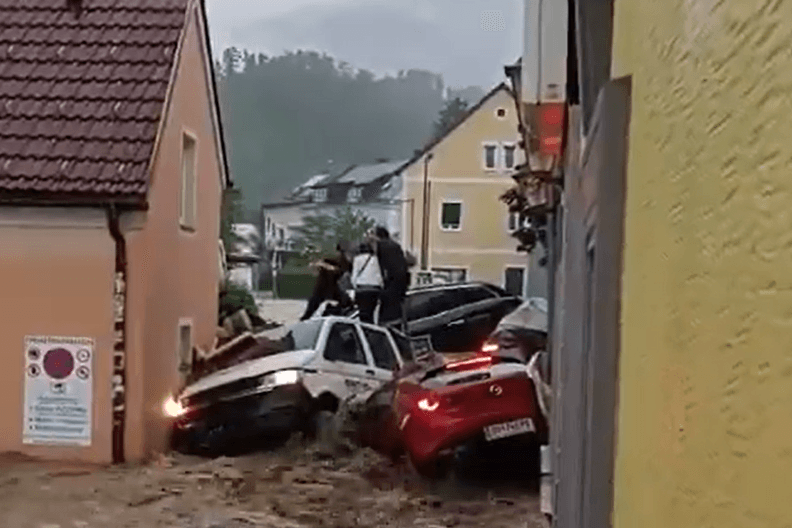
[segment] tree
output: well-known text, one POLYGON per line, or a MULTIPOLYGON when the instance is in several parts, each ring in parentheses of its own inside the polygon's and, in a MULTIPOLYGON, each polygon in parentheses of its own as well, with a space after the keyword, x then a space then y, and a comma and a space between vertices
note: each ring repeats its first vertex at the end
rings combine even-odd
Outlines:
POLYGON ((236 241, 236 236, 233 231, 233 224, 240 222, 242 212, 241 203, 241 195, 240 191, 234 188, 228 188, 223 191, 221 209, 221 221, 220 232, 222 241, 226 251, 230 251, 236 241))
POLYGON ((430 72, 412 69, 397 76, 378 76, 314 51, 288 52, 275 56, 253 55, 245 50, 230 48, 218 56, 217 85, 230 168, 236 184, 243 194, 242 206, 247 210, 258 211, 261 203, 277 201, 296 185, 325 170, 328 158, 335 160, 337 166, 371 162, 378 158, 405 159, 432 136, 432 123, 445 102, 441 76, 430 72))
POLYGON ((333 252, 337 244, 342 241, 351 242, 358 242, 363 239, 367 231, 375 226, 375 221, 367 216, 360 210, 354 210, 348 206, 346 208, 338 209, 332 214, 322 214, 307 216, 302 219, 302 225, 297 230, 298 234, 294 241, 297 249, 305 257, 313 259, 319 256, 328 254, 333 252))
POLYGON ((454 97, 453 99, 447 100, 443 108, 440 112, 438 119, 434 124, 434 137, 439 138, 446 134, 466 113, 468 109, 468 103, 459 97, 454 97))

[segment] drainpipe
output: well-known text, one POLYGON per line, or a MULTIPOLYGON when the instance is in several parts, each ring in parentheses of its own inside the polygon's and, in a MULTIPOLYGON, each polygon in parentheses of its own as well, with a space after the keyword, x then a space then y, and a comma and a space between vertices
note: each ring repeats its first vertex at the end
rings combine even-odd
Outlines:
POLYGON ((126 351, 126 324, 127 302, 126 288, 127 270, 126 242, 120 229, 119 220, 119 214, 115 204, 111 203, 107 207, 108 225, 111 236, 115 243, 115 265, 113 298, 114 302, 114 322, 113 369, 112 386, 113 390, 112 405, 112 459, 114 464, 119 464, 125 462, 124 447, 125 421, 126 417, 125 408, 126 400, 125 396, 126 380, 125 361, 126 351))
POLYGON ((428 167, 430 162, 433 157, 433 153, 429 152, 424 158, 423 189, 423 194, 422 229, 421 252, 421 270, 426 271, 428 267, 428 258, 429 246, 428 241, 429 233, 428 218, 430 213, 429 194, 428 167))

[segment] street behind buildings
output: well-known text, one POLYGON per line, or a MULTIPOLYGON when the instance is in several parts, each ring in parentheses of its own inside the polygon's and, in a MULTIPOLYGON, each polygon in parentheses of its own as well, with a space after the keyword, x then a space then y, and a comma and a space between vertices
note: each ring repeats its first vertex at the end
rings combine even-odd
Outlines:
POLYGON ((145 466, 118 466, 107 468, 51 463, 44 465, 21 456, 7 455, 0 459, 0 517, 4 528, 74 528, 127 527, 219 528, 382 527, 542 527, 537 504, 538 498, 530 485, 501 483, 496 489, 485 483, 431 483, 420 480, 405 467, 398 467, 370 450, 364 449, 333 458, 322 457, 314 447, 293 441, 276 451, 255 453, 233 458, 207 459, 177 455, 162 457, 145 466))

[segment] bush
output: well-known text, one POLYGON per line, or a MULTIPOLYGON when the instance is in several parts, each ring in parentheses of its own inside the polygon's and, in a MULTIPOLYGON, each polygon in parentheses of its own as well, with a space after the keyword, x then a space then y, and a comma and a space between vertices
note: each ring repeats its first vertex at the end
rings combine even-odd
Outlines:
POLYGON ((301 272, 286 272, 280 271, 277 277, 277 295, 279 298, 292 299, 307 299, 311 296, 315 284, 316 278, 313 274, 301 272))
POLYGON ((253 295, 244 287, 227 280, 220 294, 218 319, 221 324, 224 318, 236 312, 241 309, 245 309, 248 314, 251 318, 258 318, 258 310, 253 295))

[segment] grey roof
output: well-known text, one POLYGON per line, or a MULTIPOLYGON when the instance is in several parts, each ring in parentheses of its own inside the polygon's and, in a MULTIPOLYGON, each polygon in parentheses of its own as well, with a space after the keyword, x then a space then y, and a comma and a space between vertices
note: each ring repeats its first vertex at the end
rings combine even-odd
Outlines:
POLYGON ((406 159, 399 161, 392 161, 363 165, 357 165, 337 179, 336 182, 341 183, 366 184, 370 183, 378 178, 396 171, 406 163, 406 159))

